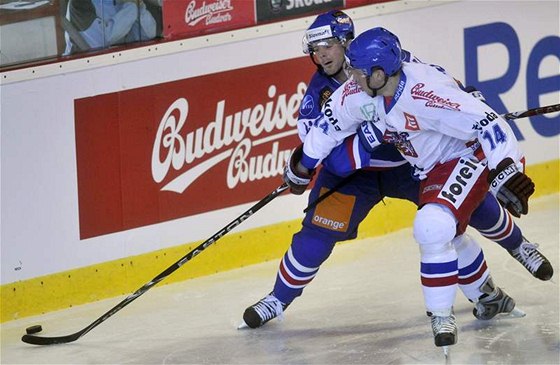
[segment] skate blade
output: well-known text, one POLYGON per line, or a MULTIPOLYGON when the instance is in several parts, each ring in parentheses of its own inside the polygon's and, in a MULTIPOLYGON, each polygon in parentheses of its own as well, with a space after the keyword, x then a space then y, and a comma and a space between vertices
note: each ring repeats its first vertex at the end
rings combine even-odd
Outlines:
POLYGON ((446 362, 447 364, 447 362, 450 358, 450 351, 449 346, 442 346, 442 348, 446 362))
POLYGON ((514 308, 511 312, 506 315, 506 318, 521 318, 526 316, 526 313, 522 310, 518 308, 514 308))
POLYGON ((237 326, 237 330, 240 330, 249 328, 249 327, 242 319, 242 322, 237 326))
POLYGON ((526 316, 526 313, 522 310, 516 307, 510 312, 506 313, 501 313, 496 316, 495 319, 508 319, 521 318, 526 316))

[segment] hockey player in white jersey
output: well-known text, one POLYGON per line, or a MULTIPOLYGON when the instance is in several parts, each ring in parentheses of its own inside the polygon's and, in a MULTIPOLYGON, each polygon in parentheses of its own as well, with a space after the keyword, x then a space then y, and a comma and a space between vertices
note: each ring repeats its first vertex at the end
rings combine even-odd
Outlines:
MULTIPOLYGON (((277 317, 282 318, 284 310, 297 298, 312 281, 322 264, 329 256, 336 242, 354 238, 360 223, 375 205, 385 197, 403 198, 418 204, 419 182, 411 180, 410 167, 393 145, 388 144, 371 154, 362 148, 357 159, 348 144, 344 143, 337 147, 323 163, 323 167, 314 177, 314 183, 309 195, 309 203, 313 204, 325 190, 336 191, 336 201, 341 202, 349 198, 353 203, 344 207, 323 202, 308 210, 302 222, 302 229, 293 236, 290 246, 281 260, 272 291, 244 311, 243 320, 248 327, 257 328, 277 317), (321 226, 316 218, 321 217, 334 220, 340 217, 345 208, 350 214, 344 230, 329 226, 321 226), (365 170, 355 171, 362 161, 370 163, 365 170), (352 170, 351 178, 344 177, 352 170)), ((346 46, 354 36, 353 21, 340 10, 332 10, 318 16, 305 33, 303 44, 304 51, 317 66, 302 102, 298 119, 299 136, 303 140, 321 113, 321 108, 333 92, 348 79, 344 71, 346 46)), ((527 242, 520 229, 490 193, 473 214, 469 224, 484 236, 497 243, 517 258, 532 275, 542 280, 548 280, 552 275, 552 268, 549 262, 537 249, 537 245, 527 242)), ((469 300, 476 302, 475 316, 480 319, 489 319, 514 307, 512 299, 486 277, 484 256, 472 245, 465 245, 463 252, 470 248, 473 252, 467 255, 477 259, 477 265, 461 271, 460 286, 465 292, 469 300), (488 285, 480 285, 480 277, 488 279, 488 285)), ((411 53, 403 50, 407 62, 418 61, 411 53)), ((296 190, 302 194, 305 188, 296 190)))
MULTIPOLYGON (((397 37, 383 28, 374 28, 358 36, 350 45, 346 53, 352 79, 335 91, 323 109, 323 118, 318 118, 305 139, 301 161, 290 164, 286 175, 293 183, 309 184, 311 172, 346 138, 359 131, 353 138, 372 151, 385 142, 394 144, 415 169, 415 175, 420 181, 420 208, 415 218, 413 232, 421 252, 421 279, 426 308, 431 320, 436 346, 447 346, 457 343, 457 329, 453 309, 455 296, 465 264, 458 252, 478 244, 464 233, 472 212, 481 202, 489 188, 502 204, 514 215, 519 216, 528 212, 528 199, 534 190, 534 184, 523 172, 523 159, 512 131, 505 121, 490 107, 461 90, 455 80, 444 73, 442 69, 419 63, 403 63, 401 47, 397 37)), ((481 284, 490 279, 487 270, 481 270, 481 284)), ((473 266, 478 261, 470 257, 473 266)))

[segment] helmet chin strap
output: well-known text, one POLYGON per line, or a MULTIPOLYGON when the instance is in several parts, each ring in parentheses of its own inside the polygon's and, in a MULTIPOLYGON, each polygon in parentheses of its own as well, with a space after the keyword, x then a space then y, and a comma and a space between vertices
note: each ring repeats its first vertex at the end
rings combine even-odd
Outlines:
POLYGON ((377 96, 377 92, 381 89, 385 87, 388 81, 388 77, 389 78, 385 73, 384 83, 379 87, 374 89, 375 88, 371 88, 370 83, 371 76, 367 76, 366 78, 367 86, 370 90, 372 94, 372 98, 373 97, 377 96))

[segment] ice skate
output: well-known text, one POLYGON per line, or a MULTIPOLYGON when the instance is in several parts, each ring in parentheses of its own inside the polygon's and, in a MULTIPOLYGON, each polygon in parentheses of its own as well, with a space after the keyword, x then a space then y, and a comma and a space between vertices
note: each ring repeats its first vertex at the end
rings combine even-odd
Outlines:
POLYGON ((449 350, 448 346, 456 344, 457 340, 457 329, 456 320, 452 310, 442 312, 427 312, 427 314, 431 319, 431 323, 434 336, 434 342, 437 347, 443 347, 444 354, 447 358, 449 355, 449 350))
POLYGON ((539 244, 535 244, 528 241, 523 236, 523 241, 520 246, 516 249, 507 252, 518 261, 535 277, 541 280, 546 281, 551 279, 553 275, 553 269, 548 259, 537 250, 539 244))
POLYGON ((526 316, 524 312, 515 308, 515 300, 508 295, 500 288, 495 286, 491 277, 489 276, 481 286, 480 290, 484 293, 475 303, 475 307, 473 310, 473 314, 477 319, 484 320, 489 320, 500 314, 513 317, 521 317, 526 316))
POLYGON ((271 293, 270 294, 245 310, 243 317, 243 323, 237 328, 240 329, 248 327, 251 328, 257 328, 262 326, 269 321, 277 317, 281 320, 283 319, 283 312, 288 306, 279 300, 271 293))

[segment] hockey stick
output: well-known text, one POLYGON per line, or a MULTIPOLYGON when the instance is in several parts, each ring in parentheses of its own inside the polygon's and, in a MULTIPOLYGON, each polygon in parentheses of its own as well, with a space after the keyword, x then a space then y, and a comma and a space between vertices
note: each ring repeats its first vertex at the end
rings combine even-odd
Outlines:
POLYGON ((209 246, 228 233, 256 212, 269 203, 287 189, 288 185, 284 183, 246 211, 205 241, 140 288, 126 298, 85 328, 75 333, 69 335, 53 337, 43 337, 27 334, 22 336, 22 341, 29 344, 40 345, 47 345, 67 343, 75 341, 103 322, 150 289, 197 255, 209 246))
POLYGON ((560 111, 560 103, 551 105, 529 109, 525 111, 512 112, 501 115, 506 119, 510 120, 528 117, 544 114, 560 111))
MULTIPOLYGON (((513 112, 507 113, 502 115, 503 118, 511 120, 529 117, 544 114, 560 111, 560 104, 554 104, 549 106, 539 107, 523 111, 513 112)), ((315 207, 321 202, 345 185, 352 179, 356 171, 342 180, 334 187, 328 191, 324 194, 320 196, 306 207, 303 212, 306 213, 315 207)))

